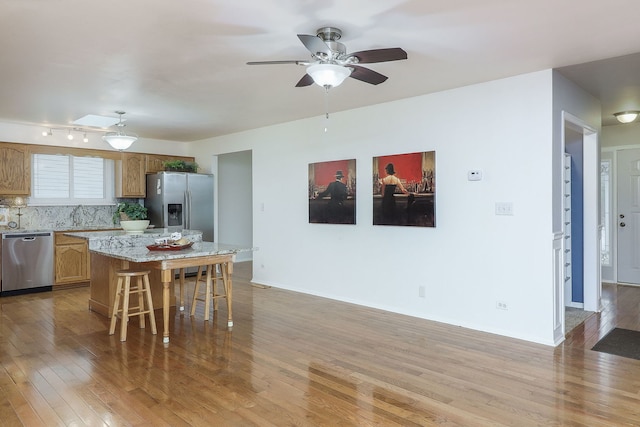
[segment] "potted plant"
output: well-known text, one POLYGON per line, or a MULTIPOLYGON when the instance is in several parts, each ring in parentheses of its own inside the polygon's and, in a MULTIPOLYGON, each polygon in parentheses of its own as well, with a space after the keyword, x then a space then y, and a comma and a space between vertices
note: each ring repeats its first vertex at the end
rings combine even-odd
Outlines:
POLYGON ((197 172, 198 166, 196 162, 191 162, 178 159, 174 160, 170 160, 163 162, 163 166, 166 171, 192 172, 197 172))
POLYGON ((115 225, 119 219, 120 224, 127 234, 142 234, 149 224, 149 220, 147 220, 147 208, 137 203, 120 202, 117 206, 112 218, 115 225))

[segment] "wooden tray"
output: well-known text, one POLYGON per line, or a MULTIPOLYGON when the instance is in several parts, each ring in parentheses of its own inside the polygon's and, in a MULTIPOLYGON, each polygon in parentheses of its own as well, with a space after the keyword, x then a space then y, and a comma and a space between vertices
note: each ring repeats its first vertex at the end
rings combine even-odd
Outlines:
POLYGON ((162 244, 158 245, 158 244, 151 245, 147 245, 147 248, 152 251, 176 251, 185 249, 190 248, 193 244, 195 242, 189 242, 188 244, 182 245, 166 244, 168 245, 162 244))

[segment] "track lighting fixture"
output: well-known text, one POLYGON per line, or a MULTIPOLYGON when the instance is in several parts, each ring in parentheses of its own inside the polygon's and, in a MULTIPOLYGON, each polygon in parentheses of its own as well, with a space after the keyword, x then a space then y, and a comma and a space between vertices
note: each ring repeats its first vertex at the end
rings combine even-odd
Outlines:
POLYGON ((53 136, 54 132, 64 132, 67 140, 72 141, 75 139, 76 133, 80 134, 82 137, 82 141, 86 143, 89 142, 88 134, 97 132, 102 133, 104 132, 99 130, 93 129, 88 129, 76 127, 69 128, 65 127, 59 128, 51 128, 42 131, 42 137, 48 137, 53 136))
MULTIPOLYGON (((128 148, 138 139, 137 135, 130 133, 126 133, 123 129, 125 126, 122 116, 126 113, 122 111, 115 111, 119 116, 119 120, 116 124, 118 130, 114 132, 106 132, 102 138, 106 142, 114 148, 121 151, 128 148)), ((85 143, 89 142, 88 133, 101 133, 105 132, 89 124, 88 124, 89 128, 79 127, 70 127, 50 128, 42 131, 42 136, 52 136, 54 131, 61 131, 66 133, 66 136, 69 141, 73 141, 75 132, 82 134, 82 139, 85 143)))

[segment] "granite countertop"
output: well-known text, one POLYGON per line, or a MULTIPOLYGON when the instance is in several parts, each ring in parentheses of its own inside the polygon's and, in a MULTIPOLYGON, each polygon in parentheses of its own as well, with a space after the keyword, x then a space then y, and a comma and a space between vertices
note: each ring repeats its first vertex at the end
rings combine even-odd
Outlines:
POLYGON ((253 249, 235 245, 220 243, 199 241, 194 243, 192 247, 186 249, 171 251, 151 251, 145 246, 138 246, 122 248, 113 247, 109 248, 89 249, 93 252, 102 255, 132 262, 140 263, 154 261, 160 261, 174 259, 189 258, 203 256, 224 255, 250 251, 253 249))
MULTIPOLYGON (((147 229, 144 233, 138 234, 128 234, 122 230, 98 231, 68 232, 65 235, 84 239, 88 241, 89 250, 102 249, 118 249, 136 247, 143 247, 146 251, 146 246, 154 244, 156 239, 161 238, 167 238, 176 230, 171 230, 164 228, 158 229, 147 229)), ((202 232, 198 230, 181 230, 180 233, 191 242, 197 242, 202 241, 202 232)))
MULTIPOLYGON (((76 237, 83 238, 87 240, 101 239, 117 237, 126 237, 141 238, 146 237, 157 238, 170 235, 171 233, 177 231, 164 228, 146 229, 142 234, 127 234, 123 229, 97 230, 70 231, 64 234, 76 237)), ((184 236, 189 236, 202 235, 202 232, 198 230, 185 230, 187 229, 178 231, 184 236)))
POLYGON ((113 225, 109 226, 70 226, 61 228, 51 227, 53 228, 33 229, 28 229, 22 228, 18 229, 4 228, 0 229, 0 234, 13 233, 11 234, 20 233, 27 233, 50 232, 61 232, 84 231, 90 232, 99 231, 104 231, 108 230, 115 231, 122 231, 122 228, 113 225))

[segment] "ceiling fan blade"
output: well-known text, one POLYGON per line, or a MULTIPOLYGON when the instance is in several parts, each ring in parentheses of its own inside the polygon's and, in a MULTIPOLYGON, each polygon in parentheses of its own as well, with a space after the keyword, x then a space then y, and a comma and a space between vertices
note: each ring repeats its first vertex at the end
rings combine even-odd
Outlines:
POLYGON ((353 57, 354 56, 358 58, 358 63, 374 63, 391 61, 402 60, 407 59, 407 53, 403 49, 399 48, 387 48, 383 49, 378 49, 368 50, 351 53, 347 56, 353 57))
POLYGON ((301 60, 277 60, 273 61, 252 61, 245 63, 248 65, 273 65, 288 64, 303 65, 305 66, 310 64, 310 62, 309 61, 301 60))
POLYGON ((354 68, 350 76, 351 77, 358 80, 375 85, 382 83, 388 79, 388 77, 367 68, 355 65, 349 65, 350 68, 354 68))
POLYGON ((298 37, 307 49, 314 55, 319 53, 323 53, 329 56, 332 55, 332 50, 323 40, 316 36, 302 34, 298 34, 298 37))
POLYGON ((304 87, 312 85, 314 82, 313 78, 308 74, 305 74, 299 81, 296 85, 295 87, 304 87))

